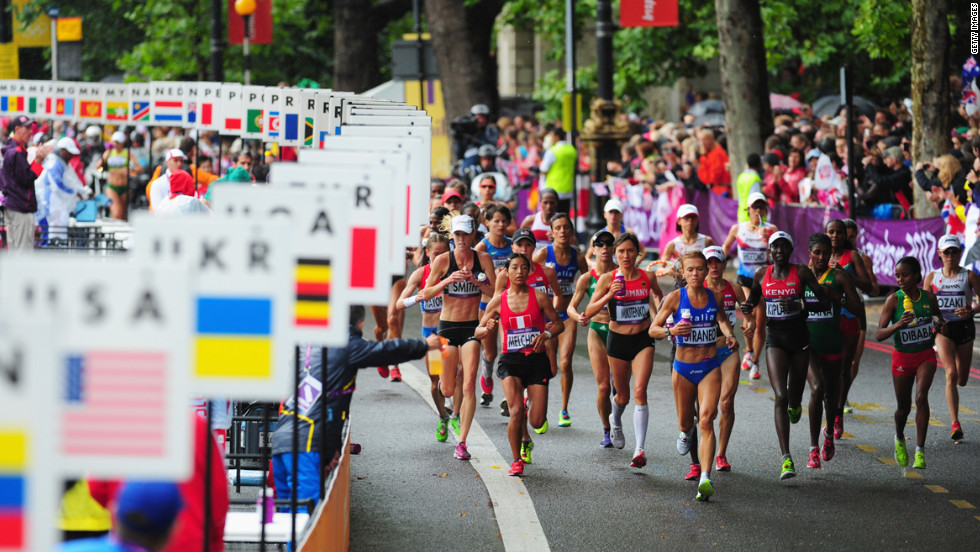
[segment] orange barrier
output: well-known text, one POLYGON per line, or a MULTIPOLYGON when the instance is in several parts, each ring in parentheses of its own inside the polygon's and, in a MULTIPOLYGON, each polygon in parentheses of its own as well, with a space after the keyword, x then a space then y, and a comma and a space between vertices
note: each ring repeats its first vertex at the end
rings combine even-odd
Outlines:
POLYGON ((339 464, 330 474, 327 481, 325 500, 320 502, 314 512, 309 531, 299 545, 299 551, 304 552, 348 552, 350 536, 350 500, 351 496, 350 479, 351 471, 350 450, 349 419, 344 430, 344 444, 339 464))

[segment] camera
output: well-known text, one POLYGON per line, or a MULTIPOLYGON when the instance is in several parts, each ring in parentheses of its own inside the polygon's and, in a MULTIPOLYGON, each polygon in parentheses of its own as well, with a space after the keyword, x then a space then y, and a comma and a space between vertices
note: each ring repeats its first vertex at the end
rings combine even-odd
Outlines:
POLYGON ((472 114, 458 117, 451 121, 450 126, 453 137, 458 137, 474 135, 478 131, 476 118, 472 114))

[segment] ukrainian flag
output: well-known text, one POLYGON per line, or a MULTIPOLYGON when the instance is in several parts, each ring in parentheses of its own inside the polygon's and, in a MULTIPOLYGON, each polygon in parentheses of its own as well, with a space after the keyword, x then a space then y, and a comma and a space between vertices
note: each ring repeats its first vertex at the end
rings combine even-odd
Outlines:
POLYGON ((272 300, 268 298, 226 297, 198 297, 197 302, 197 334, 195 346, 196 374, 201 377, 270 378, 272 371, 272 300))

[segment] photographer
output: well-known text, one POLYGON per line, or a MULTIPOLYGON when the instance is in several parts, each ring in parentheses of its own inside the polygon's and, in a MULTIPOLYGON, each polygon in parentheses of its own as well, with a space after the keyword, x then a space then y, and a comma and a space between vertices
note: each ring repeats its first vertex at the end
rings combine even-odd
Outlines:
POLYGON ((476 164, 479 157, 478 152, 481 145, 489 145, 496 148, 499 136, 499 132, 496 126, 489 123, 489 108, 484 104, 477 104, 472 107, 469 115, 456 118, 451 123, 451 135, 454 141, 454 151, 456 158, 462 162, 460 172, 472 165, 476 164))

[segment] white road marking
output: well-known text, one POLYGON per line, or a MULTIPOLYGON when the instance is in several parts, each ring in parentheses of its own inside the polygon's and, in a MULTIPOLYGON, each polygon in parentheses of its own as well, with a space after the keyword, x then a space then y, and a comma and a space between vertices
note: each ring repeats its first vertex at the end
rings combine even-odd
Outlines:
MULTIPOLYGON (((527 489, 520 478, 512 477, 507 474, 511 462, 501 456, 475 418, 468 437, 467 446, 472 456, 470 463, 476 470, 489 493, 505 550, 509 552, 534 551, 550 551, 550 547, 537 516, 533 502, 527 489), (499 466, 499 470, 492 467, 499 466)), ((429 377, 426 372, 411 364, 400 364, 403 381, 409 385, 433 411, 437 412, 431 398, 429 377)), ((446 454, 447 461, 457 461, 446 454)), ((450 435, 455 436, 450 428, 450 435)))

